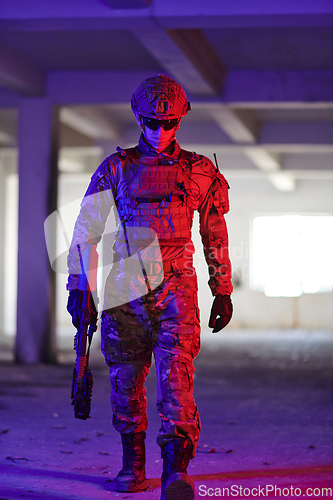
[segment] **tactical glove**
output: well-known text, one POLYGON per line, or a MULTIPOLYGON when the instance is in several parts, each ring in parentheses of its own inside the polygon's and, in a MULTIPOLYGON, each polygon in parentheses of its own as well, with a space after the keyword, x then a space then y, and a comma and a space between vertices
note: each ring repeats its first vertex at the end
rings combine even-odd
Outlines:
POLYGON ((229 322, 232 316, 233 308, 230 295, 223 295, 219 294, 215 296, 215 298, 212 307, 209 322, 209 327, 213 329, 213 333, 216 333, 223 329, 229 322))
MULTIPOLYGON (((78 329, 80 326, 80 310, 83 298, 84 292, 78 289, 70 291, 67 304, 67 309, 72 317, 72 324, 78 329)), ((93 298, 91 295, 90 305, 91 303, 91 308, 89 309, 90 323, 91 326, 97 326, 97 316, 98 316, 93 298)))

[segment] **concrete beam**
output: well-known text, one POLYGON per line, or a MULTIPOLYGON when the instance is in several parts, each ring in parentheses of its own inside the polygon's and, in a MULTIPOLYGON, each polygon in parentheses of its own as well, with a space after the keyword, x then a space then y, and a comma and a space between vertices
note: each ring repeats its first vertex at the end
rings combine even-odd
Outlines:
POLYGON ((316 143, 308 144, 288 144, 282 143, 272 144, 268 143, 263 145, 262 145, 265 149, 271 153, 277 153, 306 154, 312 153, 317 154, 331 154, 333 151, 333 144, 314 144, 316 143))
POLYGON ((97 104, 129 104, 134 90, 143 80, 152 76, 152 71, 127 72, 99 71, 97 77, 96 72, 92 71, 86 72, 69 72, 50 72, 48 75, 48 93, 53 103, 64 106, 82 104, 82 105, 97 104))
POLYGON ((146 30, 134 29, 132 32, 149 53, 154 57, 165 71, 182 85, 187 92, 191 92, 195 95, 212 96, 216 96, 220 93, 226 72, 222 64, 204 36, 199 30, 170 30, 167 32, 159 29, 151 30, 146 30), (202 47, 202 52, 200 55, 200 39, 202 47), (215 63, 216 69, 213 68, 215 63), (206 58, 206 62, 202 61, 206 58), (184 33, 188 31, 191 33, 184 33))
POLYGON ((6 89, 16 92, 22 95, 44 95, 45 91, 45 75, 43 71, 22 54, 11 47, 1 42, 0 43, 0 85, 6 89))
POLYGON ((252 118, 253 114, 248 110, 237 110, 235 111, 226 106, 220 105, 212 106, 210 113, 214 120, 219 126, 234 142, 241 143, 250 143, 254 144, 256 141, 258 130, 258 126, 254 118, 252 118))
MULTIPOLYGON (((194 79, 194 87, 191 91, 187 86, 188 96, 194 108, 196 104, 204 105, 225 104, 239 107, 262 104, 275 106, 277 102, 282 106, 289 104, 333 103, 333 70, 297 71, 239 71, 233 70, 228 73, 221 98, 195 96, 193 91, 209 91, 208 83, 202 79, 199 87, 200 81, 194 79)), ((131 72, 100 71, 96 79, 96 72, 69 72, 49 72, 48 77, 48 94, 54 103, 62 105, 81 104, 96 104, 129 103, 134 89, 142 81, 156 73, 151 71, 131 72)), ((164 51, 165 58, 170 64, 170 72, 177 79, 176 71, 178 71, 180 83, 191 85, 191 77, 199 79, 198 72, 194 67, 190 68, 188 59, 184 55, 182 60, 186 65, 182 69, 180 55, 181 51, 170 38, 164 33, 176 53, 176 60, 171 52, 164 51), (173 60, 179 61, 173 68, 173 60)), ((154 43, 153 36, 150 43, 154 43)), ((144 36, 149 36, 147 31, 144 36)))
POLYGON ((2 89, 0 86, 0 107, 3 108, 17 108, 19 105, 20 100, 20 96, 17 94, 2 87, 2 89))
POLYGON ((230 25, 233 21, 244 22, 243 26, 247 25, 253 17, 258 18, 260 15, 263 19, 262 22, 268 22, 266 18, 270 18, 271 25, 277 22, 288 22, 288 17, 326 15, 328 16, 333 14, 333 6, 326 0, 319 0, 318 5, 308 2, 305 6, 304 2, 297 0, 283 0, 269 3, 262 0, 254 2, 244 2, 241 0, 236 0, 232 2, 216 2, 216 0, 207 0, 203 2, 193 2, 193 0, 168 0, 168 2, 156 2, 155 9, 155 15, 159 17, 166 24, 169 22, 185 25, 187 17, 188 23, 195 18, 198 22, 201 17, 201 25, 207 22, 213 22, 214 18, 217 22, 221 18, 229 17, 230 25))
POLYGON ((323 102, 317 101, 313 102, 289 101, 257 101, 253 102, 238 102, 232 103, 233 110, 238 110, 237 108, 242 109, 240 110, 247 109, 251 110, 253 109, 274 110, 285 109, 289 111, 296 110, 322 110, 322 109, 329 110, 333 110, 333 102, 323 102))
POLYGON ((71 128, 92 139, 116 140, 120 135, 119 125, 112 120, 110 116, 108 116, 106 111, 100 108, 79 106, 75 107, 65 107, 60 110, 60 121, 71 128))
POLYGON ((221 92, 227 74, 227 70, 212 46, 200 29, 168 29, 167 33, 189 60, 212 89, 212 93, 218 96, 221 92))
POLYGON ((243 105, 246 103, 250 104, 266 102, 273 103, 308 103, 333 102, 333 70, 268 71, 238 70, 230 70, 227 77, 224 88, 223 97, 223 102, 243 105))
POLYGON ((305 3, 299 0, 283 0, 279 2, 266 2, 262 0, 255 2, 245 2, 238 0, 231 2, 216 2, 216 0, 207 0, 203 2, 193 2, 193 0, 183 0, 153 1, 148 9, 140 8, 131 9, 127 8, 132 2, 140 6, 145 0, 106 0, 118 5, 124 4, 125 8, 118 10, 110 9, 106 2, 93 0, 84 2, 77 0, 59 0, 51 4, 37 0, 31 0, 24 2, 20 0, 11 0, 11 2, 2 2, 0 10, 0 29, 46 30, 81 29, 131 29, 147 27, 149 23, 166 29, 193 28, 251 27, 268 26, 327 26, 332 25, 333 10, 331 3, 326 0, 305 3))
MULTIPOLYGON (((267 144, 259 146, 259 148, 263 148, 266 152, 279 155, 284 153, 301 154, 333 154, 333 144, 321 145, 312 144, 304 145, 276 144, 267 144)), ((244 149, 249 150, 251 147, 238 144, 227 144, 213 143, 209 144, 205 143, 198 143, 182 142, 181 144, 184 149, 197 152, 208 156, 213 152, 220 154, 234 155, 244 154, 244 149)), ((264 170, 268 171, 276 170, 272 168, 264 170)), ((258 148, 258 146, 254 146, 254 148, 258 148)), ((277 160, 278 162, 279 156, 278 155, 277 160)))
POLYGON ((243 148, 243 154, 253 162, 255 166, 262 170, 269 171, 275 171, 281 168, 280 158, 279 160, 274 154, 267 152, 263 147, 258 146, 254 146, 250 148, 243 148))
POLYGON ((269 121, 262 124, 259 140, 260 144, 274 143, 293 144, 316 144, 320 145, 333 144, 333 121, 269 121))
MULTIPOLYGON (((249 155, 254 154, 263 149, 272 152, 301 152, 315 151, 325 153, 333 147, 333 121, 311 122, 265 122, 261 124, 261 131, 259 140, 255 143, 255 136, 245 127, 241 121, 237 121, 236 114, 230 113, 228 107, 223 108, 218 105, 213 107, 209 106, 200 106, 199 112, 205 111, 205 115, 214 115, 212 108, 217 108, 223 119, 218 124, 221 128, 221 132, 212 120, 198 120, 192 121, 187 117, 183 119, 178 133, 181 141, 209 145, 215 145, 219 147, 236 151, 244 151, 249 150, 249 155)), ((193 114, 196 108, 193 104, 193 114)))
POLYGON ((271 173, 268 178, 275 188, 280 191, 294 191, 296 187, 295 177, 294 177, 292 173, 288 172, 274 172, 276 173, 271 173))
POLYGON ((152 0, 105 0, 103 1, 113 9, 137 9, 146 8, 150 5, 151 1, 152 0))

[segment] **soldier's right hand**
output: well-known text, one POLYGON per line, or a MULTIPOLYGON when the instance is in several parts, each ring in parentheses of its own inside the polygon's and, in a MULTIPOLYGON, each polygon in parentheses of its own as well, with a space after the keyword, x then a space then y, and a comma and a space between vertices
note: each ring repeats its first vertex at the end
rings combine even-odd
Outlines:
MULTIPOLYGON (((70 291, 67 304, 67 309, 72 317, 72 324, 78 329, 80 325, 81 310, 84 292, 78 289, 73 289, 75 290, 70 291)), ((89 316, 89 325, 97 327, 97 317, 98 315, 92 294, 90 299, 89 316)))

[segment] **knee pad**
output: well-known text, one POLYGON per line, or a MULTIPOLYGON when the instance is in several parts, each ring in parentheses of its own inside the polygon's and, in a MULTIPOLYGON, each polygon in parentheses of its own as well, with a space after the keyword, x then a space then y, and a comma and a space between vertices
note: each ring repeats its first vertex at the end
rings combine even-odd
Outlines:
POLYGON ((161 361, 159 367, 159 371, 161 390, 164 397, 166 392, 180 392, 187 393, 192 391, 193 383, 193 377, 194 369, 192 363, 185 358, 175 357, 171 355, 169 356, 165 356, 161 361))
POLYGON ((146 366, 142 365, 128 364, 116 364, 110 367, 110 376, 111 386, 113 391, 119 394, 125 394, 141 392, 143 389, 144 383, 149 370, 146 366))

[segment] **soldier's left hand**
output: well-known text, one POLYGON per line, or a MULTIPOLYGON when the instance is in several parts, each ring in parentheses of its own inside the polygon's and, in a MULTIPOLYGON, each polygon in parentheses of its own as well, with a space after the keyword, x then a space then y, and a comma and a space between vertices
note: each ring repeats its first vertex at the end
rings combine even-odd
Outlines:
POLYGON ((212 307, 209 322, 209 327, 213 329, 213 333, 216 333, 223 329, 230 321, 233 313, 233 308, 230 295, 223 295, 219 294, 215 296, 215 298, 212 307))

